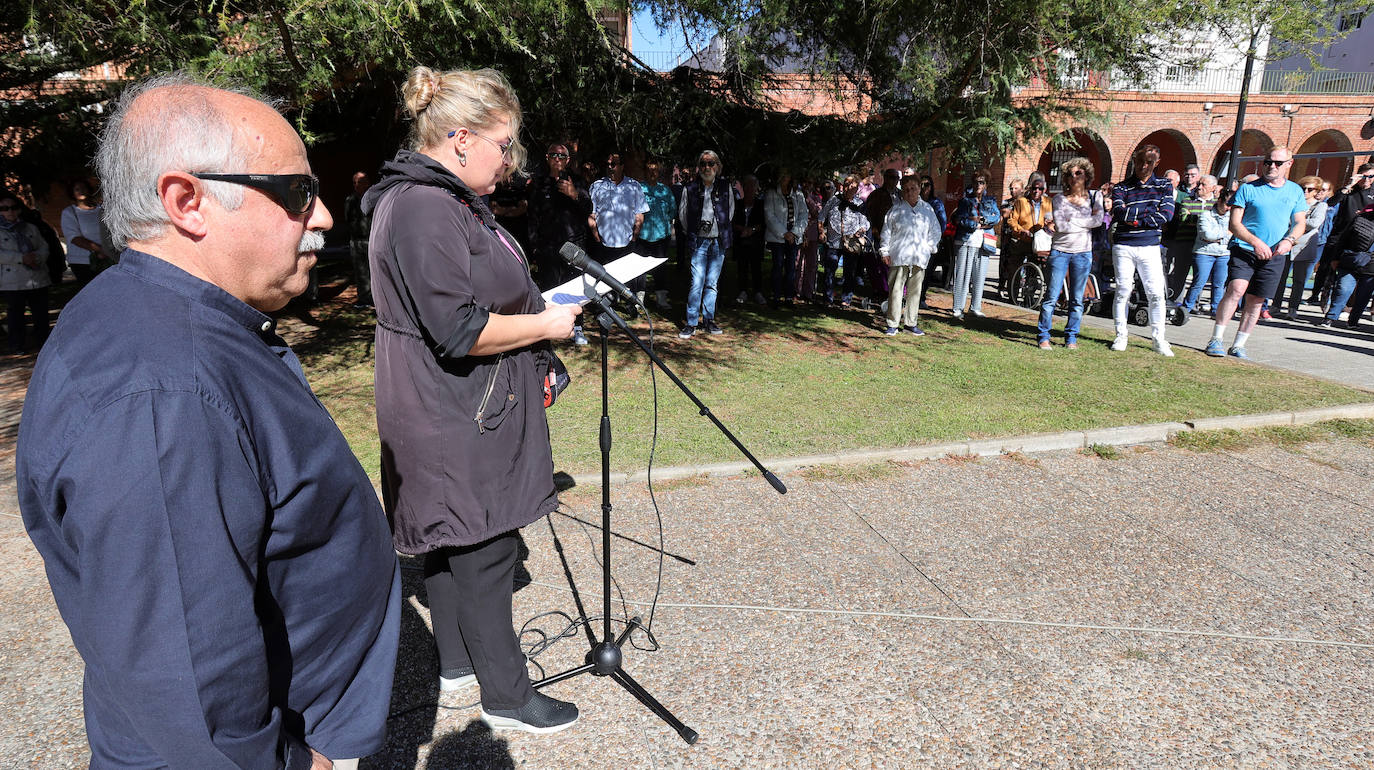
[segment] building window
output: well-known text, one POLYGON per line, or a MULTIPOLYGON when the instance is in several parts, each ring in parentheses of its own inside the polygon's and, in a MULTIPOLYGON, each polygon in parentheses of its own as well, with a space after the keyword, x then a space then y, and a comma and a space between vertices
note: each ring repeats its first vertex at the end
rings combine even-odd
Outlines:
POLYGON ((1352 30, 1360 28, 1366 15, 1366 11, 1360 11, 1347 14, 1342 14, 1338 22, 1338 26, 1337 31, 1343 33, 1352 30))

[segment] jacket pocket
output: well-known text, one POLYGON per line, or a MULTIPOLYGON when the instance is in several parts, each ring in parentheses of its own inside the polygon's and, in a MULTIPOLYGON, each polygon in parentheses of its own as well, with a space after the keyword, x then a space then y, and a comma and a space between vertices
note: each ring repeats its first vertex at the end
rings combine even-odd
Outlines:
POLYGON ((510 367, 506 365, 506 354, 501 354, 488 374, 482 396, 474 417, 479 433, 484 433, 498 428, 514 410, 518 400, 510 376, 510 367))

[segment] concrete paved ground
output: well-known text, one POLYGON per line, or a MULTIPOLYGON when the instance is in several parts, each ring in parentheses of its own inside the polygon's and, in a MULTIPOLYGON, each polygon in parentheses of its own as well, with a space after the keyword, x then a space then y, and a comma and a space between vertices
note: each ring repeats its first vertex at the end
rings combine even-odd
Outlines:
MULTIPOLYGON (((581 723, 552 737, 489 733, 475 718, 472 692, 438 696, 423 592, 414 571, 407 571, 404 634, 388 749, 363 763, 367 768, 532 767, 1368 767, 1374 764, 1374 511, 1369 506, 1374 448, 1354 441, 1328 441, 1289 451, 1266 447, 1238 453, 1196 454, 1160 445, 1130 450, 1118 461, 1067 452, 797 472, 784 475, 790 494, 778 497, 759 477, 665 482, 657 489, 668 551, 696 560, 694 567, 668 558, 654 628, 660 651, 627 650, 627 670, 702 736, 690 747, 609 680, 586 676, 551 686, 550 693, 579 702, 581 723)), ((80 722, 79 665, 18 518, 1 516, 0 697, 7 706, 0 734, 0 766, 65 769, 86 761, 80 722)), ((597 489, 574 489, 565 496, 565 513, 526 528, 528 583, 515 594, 517 619, 575 607, 555 546, 556 535, 589 612, 600 612, 599 534, 589 523, 599 518, 597 489)), ((617 539, 615 575, 632 614, 647 616, 658 561, 653 550, 617 539)), ((642 488, 616 488, 615 532, 648 543, 658 539, 652 507, 642 488)), ((579 663, 587 643, 580 637, 560 641, 536 660, 550 671, 579 663)), ((550 616, 535 622, 548 635, 563 629, 563 620, 550 616)))

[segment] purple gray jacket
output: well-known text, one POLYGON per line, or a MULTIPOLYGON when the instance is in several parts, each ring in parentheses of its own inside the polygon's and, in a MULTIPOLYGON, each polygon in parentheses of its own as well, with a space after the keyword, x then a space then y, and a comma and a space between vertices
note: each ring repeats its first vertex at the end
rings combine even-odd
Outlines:
POLYGON ((440 164, 423 154, 403 150, 382 168, 380 181, 367 192, 362 208, 373 216, 369 252, 377 316, 375 384, 384 505, 391 523, 396 550, 418 555, 443 547, 475 544, 532 522, 558 507, 541 381, 548 364, 548 343, 492 356, 467 355, 492 314, 538 313, 545 306, 514 236, 502 229, 480 198, 440 164))

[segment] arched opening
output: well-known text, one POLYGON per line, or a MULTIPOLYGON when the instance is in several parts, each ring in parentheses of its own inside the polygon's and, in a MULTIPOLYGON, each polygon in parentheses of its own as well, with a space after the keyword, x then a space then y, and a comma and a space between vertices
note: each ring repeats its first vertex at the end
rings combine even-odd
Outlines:
POLYGON ((1196 152, 1190 140, 1182 132, 1172 129, 1160 129, 1149 134, 1140 140, 1132 150, 1131 159, 1128 163, 1127 176, 1135 171, 1133 161, 1136 151, 1143 145, 1152 144, 1160 148, 1160 160, 1155 173, 1161 177, 1169 170, 1174 170, 1181 174, 1188 164, 1197 163, 1196 152))
POLYGON ((1060 166, 1064 161, 1076 157, 1084 157, 1094 165, 1095 186, 1112 180, 1112 163, 1109 149, 1101 137, 1093 131, 1083 128, 1074 128, 1062 132, 1046 145, 1037 165, 1037 170, 1047 178, 1047 191, 1052 194, 1062 191, 1062 182, 1059 177, 1060 166))
MULTIPOLYGON (((1264 132, 1253 129, 1244 129, 1242 136, 1240 153, 1241 157, 1263 155, 1274 145, 1273 140, 1264 132)), ((1220 146, 1211 165, 1211 172, 1220 179, 1227 176, 1229 158, 1234 138, 1234 134, 1220 146)), ((1233 176, 1237 180, 1246 175, 1259 173, 1260 161, 1241 161, 1238 173, 1233 176)))
MULTIPOLYGON (((1288 178, 1295 179, 1310 175, 1318 176, 1331 183, 1338 189, 1345 184, 1353 172, 1354 164, 1354 157, 1343 158, 1304 158, 1296 159, 1288 178)), ((1351 152, 1354 146, 1346 135, 1338 130, 1328 129, 1314 134, 1292 151, 1296 154, 1331 152, 1351 152)))

